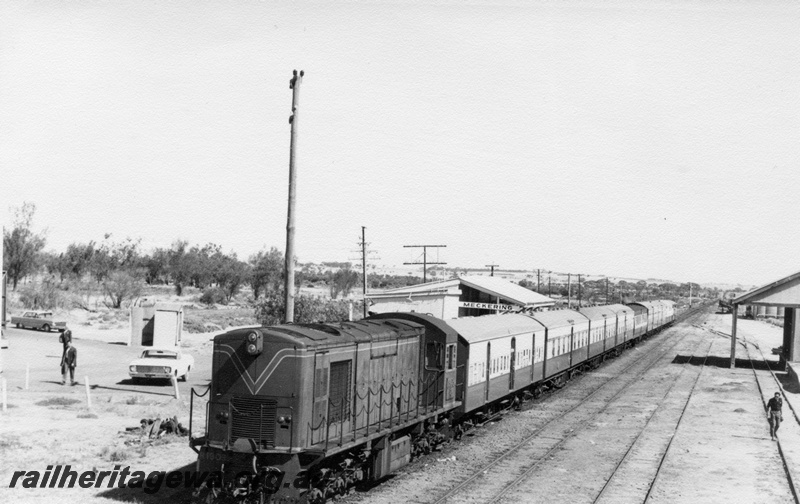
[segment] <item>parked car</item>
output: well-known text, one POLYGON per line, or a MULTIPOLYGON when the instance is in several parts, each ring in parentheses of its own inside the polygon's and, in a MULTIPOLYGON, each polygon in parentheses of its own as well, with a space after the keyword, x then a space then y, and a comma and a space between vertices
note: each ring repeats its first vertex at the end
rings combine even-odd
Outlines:
POLYGON ((129 366, 129 373, 132 379, 169 379, 173 376, 176 378, 181 378, 185 381, 188 380, 189 373, 194 365, 194 358, 190 355, 184 353, 178 349, 167 349, 151 348, 143 351, 140 357, 132 361, 129 366))
POLYGON ((49 332, 53 329, 57 329, 60 333, 66 330, 66 321, 54 321, 52 312, 44 311, 25 311, 22 316, 11 316, 11 324, 19 328, 32 328, 49 332))

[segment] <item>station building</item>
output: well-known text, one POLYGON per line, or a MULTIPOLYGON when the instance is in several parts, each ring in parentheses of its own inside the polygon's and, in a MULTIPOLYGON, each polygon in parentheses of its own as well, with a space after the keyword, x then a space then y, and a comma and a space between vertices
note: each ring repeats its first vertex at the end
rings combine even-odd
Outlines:
POLYGON ((470 316, 478 316, 506 312, 548 310, 556 303, 553 299, 530 290, 508 280, 498 277, 474 275, 465 275, 455 279, 433 282, 368 294, 370 313, 407 312, 426 313, 442 319, 470 316))
POLYGON ((783 328, 784 334, 780 363, 796 381, 800 366, 800 272, 798 272, 738 296, 731 300, 733 305, 731 349, 731 358, 730 367, 735 367, 735 362, 737 331, 737 319, 741 312, 740 308, 747 305, 756 309, 756 314, 762 311, 768 316, 774 312, 777 316, 779 312, 778 308, 782 308, 784 323, 783 328))

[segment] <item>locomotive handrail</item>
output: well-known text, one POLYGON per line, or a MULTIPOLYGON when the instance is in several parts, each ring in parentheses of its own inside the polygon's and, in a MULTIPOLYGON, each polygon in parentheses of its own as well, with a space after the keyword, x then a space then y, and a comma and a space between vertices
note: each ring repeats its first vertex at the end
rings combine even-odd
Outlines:
MULTIPOLYGON (((199 450, 196 449, 194 443, 195 438, 194 438, 192 430, 193 422, 193 416, 194 412, 193 407, 193 400, 195 396, 201 398, 209 394, 211 387, 210 383, 206 388, 206 391, 202 394, 197 393, 194 387, 191 388, 190 395, 190 407, 189 430, 189 434, 190 448, 194 451, 199 454, 199 450)), ((208 431, 208 400, 206 403, 206 424, 205 428, 206 434, 208 431)))

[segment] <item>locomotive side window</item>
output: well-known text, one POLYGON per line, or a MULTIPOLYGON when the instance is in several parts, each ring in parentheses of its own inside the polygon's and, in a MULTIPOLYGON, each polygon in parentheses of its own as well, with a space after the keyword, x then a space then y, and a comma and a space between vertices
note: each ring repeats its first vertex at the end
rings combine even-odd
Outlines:
POLYGON ((350 406, 350 383, 352 360, 330 363, 330 393, 329 397, 330 405, 330 412, 329 423, 340 422, 348 417, 350 406))
POLYGON ((451 370, 455 368, 456 354, 456 348, 455 344, 448 344, 447 347, 447 370, 451 370))
POLYGON ((324 397, 328 392, 328 370, 324 368, 319 368, 315 370, 315 398, 324 397))

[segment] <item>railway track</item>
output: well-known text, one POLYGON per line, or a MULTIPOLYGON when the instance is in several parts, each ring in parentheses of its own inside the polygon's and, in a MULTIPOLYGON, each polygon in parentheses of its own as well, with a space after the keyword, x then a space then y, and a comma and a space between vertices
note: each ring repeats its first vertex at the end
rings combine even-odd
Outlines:
MULTIPOLYGON (((661 470, 670 450, 673 441, 683 419, 691 398, 704 369, 714 343, 712 340, 708 345, 699 370, 693 377, 689 376, 687 380, 690 384, 687 391, 682 391, 680 387, 676 387, 690 367, 688 361, 684 362, 681 374, 670 386, 660 399, 657 407, 648 418, 644 426, 625 452, 607 481, 593 501, 593 503, 599 504, 619 502, 620 498, 619 494, 620 490, 630 498, 631 490, 625 482, 625 465, 632 462, 634 450, 649 441, 646 435, 653 419, 660 413, 669 418, 663 422, 672 425, 670 434, 666 440, 663 435, 656 434, 650 442, 660 444, 666 442, 662 449, 651 450, 646 448, 642 451, 662 454, 655 460, 657 464, 643 497, 629 500, 640 501, 644 503, 648 502, 652 491, 658 481, 661 470), (665 412, 663 406, 667 403, 666 398, 675 390, 679 397, 685 395, 686 397, 682 407, 672 409, 672 419, 669 412, 665 412), (676 412, 678 418, 673 418, 676 412)), ((645 489, 639 488, 637 493, 641 493, 645 489)), ((697 349, 704 343, 699 342, 697 349)))
MULTIPOLYGON (((597 418, 613 405, 616 398, 640 384, 642 378, 652 367, 687 339, 685 335, 679 339, 663 340, 654 348, 649 348, 645 357, 635 360, 606 380, 598 383, 583 396, 572 400, 575 404, 563 411, 559 412, 513 446, 499 450, 491 455, 491 460, 433 501, 437 503, 454 502, 496 502, 508 498, 513 491, 529 478, 532 473, 544 462, 550 459, 578 433, 583 422, 582 417, 597 418)), ((702 307, 683 316, 684 321, 702 316, 702 307)))

